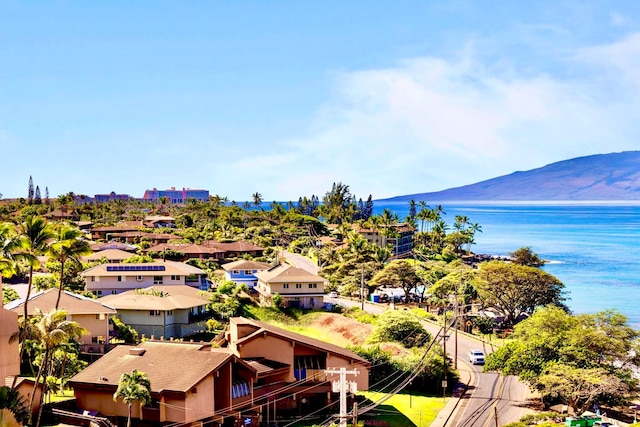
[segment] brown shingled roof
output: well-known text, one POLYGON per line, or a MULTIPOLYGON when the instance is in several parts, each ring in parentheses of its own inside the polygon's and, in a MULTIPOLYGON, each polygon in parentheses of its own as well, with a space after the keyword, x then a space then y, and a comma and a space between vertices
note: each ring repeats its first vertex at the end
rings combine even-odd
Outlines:
MULTIPOLYGON (((66 291, 63 291, 60 301, 59 308, 66 310, 70 315, 89 314, 98 314, 102 313, 111 314, 115 314, 116 310, 110 306, 96 300, 66 291)), ((43 312, 48 312, 55 308, 58 292, 58 288, 54 288, 32 294, 29 300, 28 311, 28 316, 34 315, 38 309, 43 312)), ((20 315, 23 314, 24 299, 13 301, 4 307, 20 315)))
POLYGON ((227 351, 212 351, 210 345, 201 343, 164 342, 152 341, 146 341, 136 347, 121 345, 115 348, 82 371, 71 378, 70 383, 101 384, 117 387, 120 376, 123 372, 132 372, 134 369, 146 373, 150 380, 152 392, 158 393, 164 391, 186 392, 211 373, 215 371, 228 361, 235 361, 242 364, 248 369, 255 372, 256 370, 227 351), (129 351, 137 348, 144 351, 129 351))

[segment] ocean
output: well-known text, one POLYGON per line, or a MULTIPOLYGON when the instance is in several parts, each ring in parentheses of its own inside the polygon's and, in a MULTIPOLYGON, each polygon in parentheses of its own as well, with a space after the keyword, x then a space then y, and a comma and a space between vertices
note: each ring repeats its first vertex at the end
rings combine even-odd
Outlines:
MULTIPOLYGON (((608 309, 615 309, 627 317, 629 325, 640 331, 640 204, 532 204, 506 204, 441 203, 444 210, 443 218, 451 228, 456 215, 466 215, 471 223, 478 223, 482 228, 482 232, 477 233, 472 251, 479 254, 505 255, 527 245, 548 263, 542 268, 564 282, 566 302, 573 313, 593 313, 608 309)), ((374 213, 379 214, 385 208, 389 208, 403 220, 409 212, 408 203, 381 202, 374 202, 374 213)))

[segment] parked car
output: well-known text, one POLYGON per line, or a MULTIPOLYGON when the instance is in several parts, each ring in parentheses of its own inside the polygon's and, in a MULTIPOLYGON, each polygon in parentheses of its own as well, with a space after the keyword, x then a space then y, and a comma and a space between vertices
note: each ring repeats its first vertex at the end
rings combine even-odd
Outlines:
POLYGON ((338 298, 338 293, 336 291, 332 291, 328 294, 329 298, 338 298))
POLYGON ((474 365, 483 365, 485 362, 485 354, 482 350, 476 349, 474 349, 469 352, 469 362, 473 364, 474 365))

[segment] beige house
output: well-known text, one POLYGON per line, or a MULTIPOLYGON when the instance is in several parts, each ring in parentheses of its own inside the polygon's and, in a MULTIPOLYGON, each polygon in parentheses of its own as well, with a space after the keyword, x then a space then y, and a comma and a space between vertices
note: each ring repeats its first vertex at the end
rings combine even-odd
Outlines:
MULTIPOLYGON (((59 308, 67 311, 67 319, 74 321, 87 330, 80 340, 81 351, 85 353, 103 354, 109 344, 110 328, 109 319, 117 313, 115 309, 99 301, 63 290, 60 301, 59 308)), ((38 292, 30 296, 28 308, 28 316, 33 316, 38 310, 44 313, 54 310, 58 294, 58 288, 54 288, 38 292)), ((24 314, 24 299, 9 302, 5 307, 17 316, 24 314)))
POLYGON ((210 426, 219 425, 227 418, 235 419, 241 409, 251 409, 253 384, 256 378, 256 370, 226 349, 217 349, 206 343, 187 343, 175 341, 145 341, 136 347, 120 345, 73 377, 69 382, 74 391, 78 410, 96 411, 114 421, 126 419, 129 407, 120 399, 114 401, 113 396, 122 373, 130 373, 134 370, 146 373, 150 380, 152 403, 146 406, 134 404, 132 416, 149 424, 187 423, 201 421, 210 426))
POLYGON ((187 285, 199 289, 205 290, 209 288, 209 283, 203 270, 184 263, 169 261, 159 261, 150 263, 102 264, 93 267, 81 273, 86 282, 85 290, 93 292, 97 297, 125 292, 131 290, 158 285, 187 285))
POLYGON ((123 293, 104 296, 97 301, 116 309, 118 316, 122 322, 135 329, 139 334, 147 337, 182 338, 206 330, 206 320, 213 314, 207 309, 208 297, 203 292, 190 286, 179 285, 171 286, 154 286, 147 288, 127 291, 123 293))
MULTIPOLYGON (((18 332, 18 315, 15 313, 3 307, 0 307, 0 385, 4 385, 6 377, 19 375, 20 371, 18 340, 12 339, 18 332)), ((0 297, 2 294, 2 284, 0 279, 0 297)))
POLYGON ((284 303, 289 307, 316 308, 322 306, 325 292, 325 285, 329 282, 320 276, 311 273, 303 269, 292 266, 288 264, 281 264, 256 274, 258 281, 256 289, 260 296, 260 302, 264 305, 271 305, 273 295, 277 293, 282 296, 284 303))

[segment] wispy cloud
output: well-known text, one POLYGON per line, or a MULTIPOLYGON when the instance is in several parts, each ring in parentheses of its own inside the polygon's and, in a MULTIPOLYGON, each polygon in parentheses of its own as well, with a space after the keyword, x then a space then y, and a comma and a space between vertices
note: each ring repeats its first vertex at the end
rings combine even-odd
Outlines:
POLYGON ((640 82, 640 35, 634 34, 616 43, 582 49, 566 60, 579 67, 589 61, 593 73, 597 73, 595 65, 614 67, 605 80, 590 74, 564 79, 544 73, 496 72, 492 64, 479 59, 471 49, 454 59, 428 57, 408 59, 391 68, 340 73, 335 79, 335 91, 331 101, 319 108, 310 134, 282 142, 279 149, 288 154, 278 168, 264 173, 271 179, 279 180, 279 173, 286 169, 288 176, 294 176, 295 185, 280 184, 281 189, 289 189, 298 195, 323 194, 334 180, 349 184, 358 196, 385 197, 415 192, 434 191, 467 184, 520 170, 532 169, 553 162, 583 155, 635 149, 637 145, 633 137, 638 131, 638 125, 631 118, 638 109, 638 90, 626 91, 624 97, 607 93, 607 85, 624 75, 626 88, 640 82))

